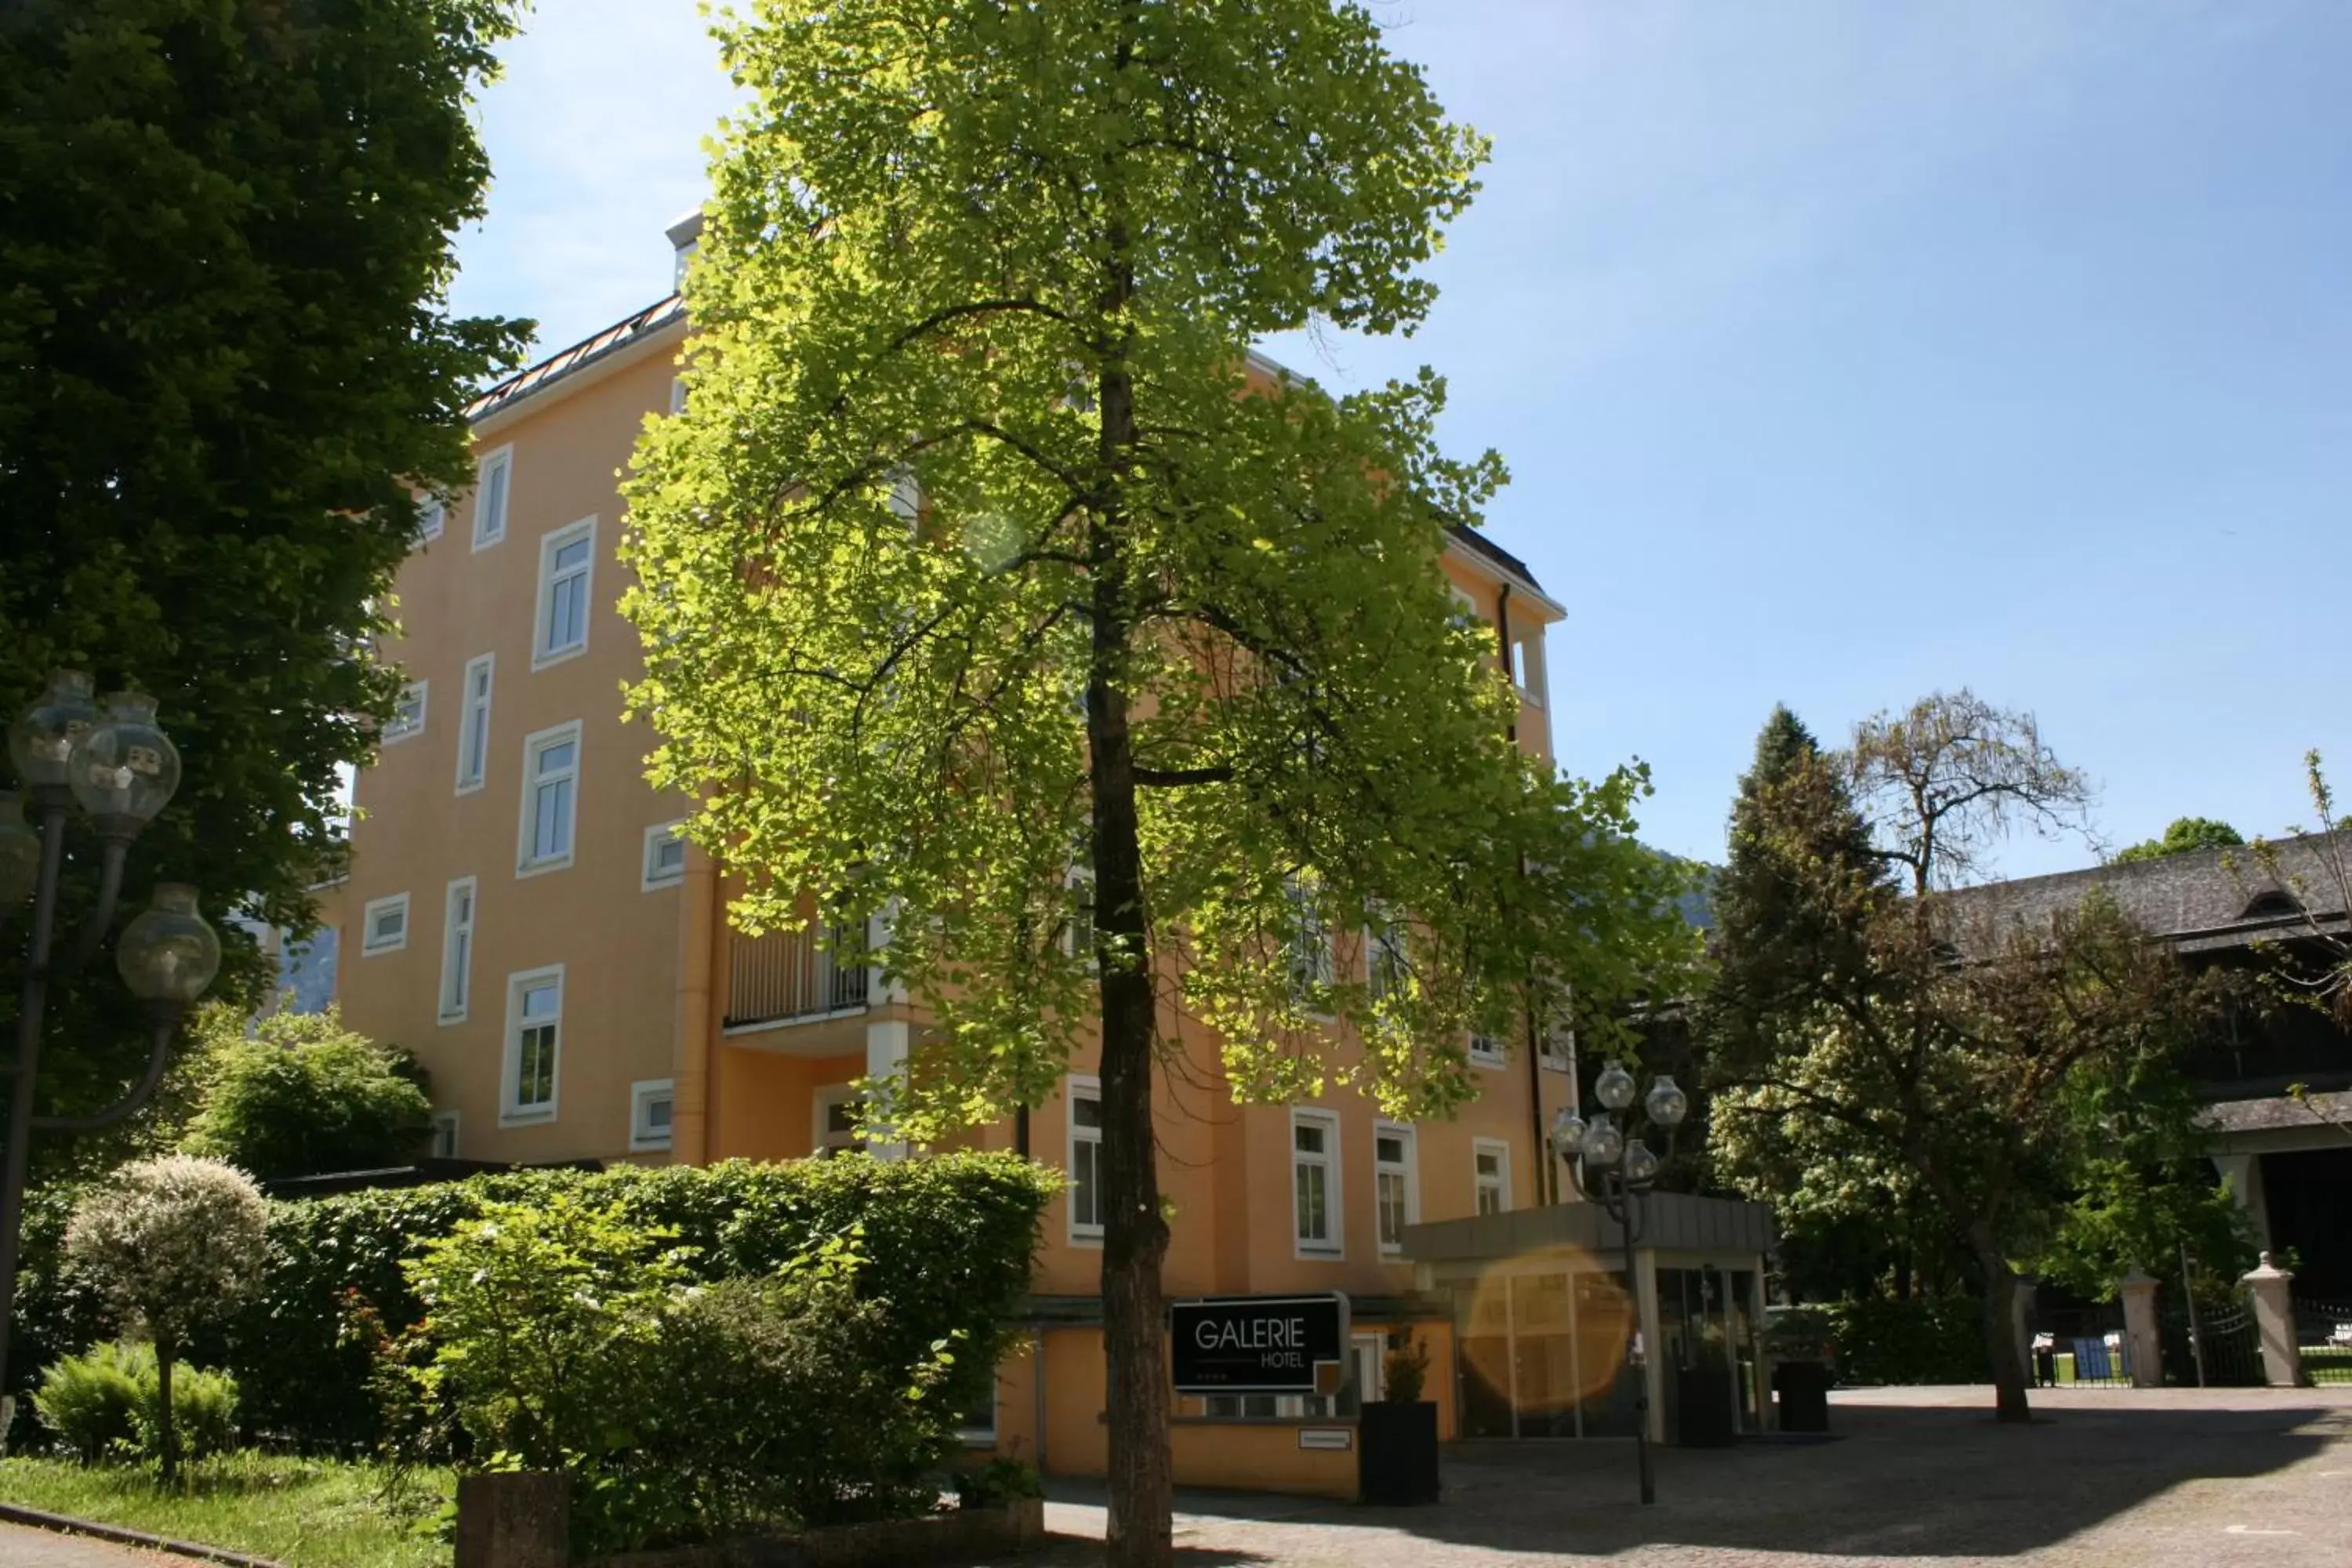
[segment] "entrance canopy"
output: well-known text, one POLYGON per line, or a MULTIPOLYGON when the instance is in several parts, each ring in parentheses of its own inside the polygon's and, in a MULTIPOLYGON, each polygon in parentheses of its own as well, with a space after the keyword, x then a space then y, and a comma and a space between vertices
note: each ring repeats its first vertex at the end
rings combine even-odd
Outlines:
MULTIPOLYGON (((1414 1263, 1435 1264, 1508 1259, 1566 1247, 1614 1258, 1622 1246, 1622 1230, 1598 1204, 1570 1203, 1408 1226, 1403 1234, 1403 1252, 1414 1263)), ((1755 1203, 1657 1191, 1638 1199, 1636 1245, 1644 1251, 1762 1254, 1771 1249, 1775 1240, 1769 1207, 1755 1203)))

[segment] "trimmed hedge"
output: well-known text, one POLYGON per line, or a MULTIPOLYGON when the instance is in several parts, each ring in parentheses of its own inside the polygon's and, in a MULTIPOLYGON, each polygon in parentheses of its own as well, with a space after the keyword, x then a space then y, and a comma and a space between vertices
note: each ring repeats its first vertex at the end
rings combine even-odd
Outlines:
MULTIPOLYGON (((372 1448, 383 1436, 369 1342, 347 1329, 354 1292, 396 1336, 423 1316, 401 1266, 490 1202, 534 1204, 559 1191, 618 1208, 628 1224, 673 1229, 701 1279, 762 1276, 834 1237, 857 1233, 865 1258, 858 1295, 889 1301, 894 1352, 908 1364, 960 1330, 975 1353, 961 1355, 938 1396, 965 1409, 987 1392, 1003 1325, 1027 1292, 1042 1215, 1061 1177, 1012 1154, 952 1153, 892 1162, 857 1156, 769 1165, 738 1160, 708 1166, 539 1171, 473 1177, 461 1182, 272 1203, 266 1279, 220 1331, 191 1343, 192 1359, 232 1372, 241 1387, 245 1424, 257 1435, 308 1449, 350 1452, 372 1448)), ((41 1347, 27 1371, 112 1334, 118 1326, 92 1313, 89 1295, 53 1275, 26 1282, 27 1342, 41 1347)))
POLYGON ((1981 1300, 1972 1296, 1956 1294, 1900 1300, 1875 1299, 1821 1304, 1816 1309, 1834 1323, 1838 1379, 1844 1384, 1889 1385, 1979 1384, 1990 1382, 1981 1300))

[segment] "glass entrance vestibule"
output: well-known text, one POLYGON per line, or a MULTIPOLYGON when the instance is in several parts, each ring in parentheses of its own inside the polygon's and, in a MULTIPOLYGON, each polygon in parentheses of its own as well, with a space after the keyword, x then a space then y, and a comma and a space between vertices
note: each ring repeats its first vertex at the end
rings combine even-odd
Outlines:
POLYGON ((1761 1428, 1769 1396, 1760 1386, 1757 1337, 1769 1219, 1758 1205, 1656 1194, 1637 1237, 1670 1245, 1636 1245, 1633 1289, 1629 1292, 1616 1226, 1591 1205, 1574 1204, 1417 1227, 1407 1237, 1423 1290, 1450 1303, 1457 1337, 1454 1362, 1459 1436, 1465 1438, 1630 1437, 1644 1393, 1653 1440, 1705 1442, 1761 1428))

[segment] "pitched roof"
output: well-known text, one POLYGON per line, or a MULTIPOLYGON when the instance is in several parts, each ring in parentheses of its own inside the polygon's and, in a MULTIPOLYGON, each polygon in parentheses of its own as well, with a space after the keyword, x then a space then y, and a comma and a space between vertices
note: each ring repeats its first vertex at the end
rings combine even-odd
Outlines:
POLYGON ((686 317, 682 297, 675 293, 483 390, 466 408, 467 422, 475 424, 503 409, 542 390, 557 381, 652 335, 686 317))
MULTIPOLYGON (((684 319, 687 313, 681 295, 673 293, 610 326, 486 388, 468 404, 465 415, 469 423, 477 423, 541 391, 556 382, 652 335, 684 319)), ((1516 576, 1540 594, 1543 590, 1526 563, 1466 525, 1454 524, 1450 531, 1473 552, 1516 576)), ((1293 381, 1302 379, 1264 356, 1253 354, 1252 358, 1293 381)), ((698 231, 700 215, 697 212, 672 229, 673 243, 690 223, 698 231)))
POLYGON ((2147 860, 1958 889, 1947 897, 1963 908, 2003 924, 2012 921, 2040 925, 2063 910, 2073 909, 2094 887, 2105 889, 2126 915, 2187 952, 2228 947, 2266 939, 2288 940, 2315 923, 2339 932, 2347 928, 2344 890, 2323 855, 2324 836, 2307 835, 2272 843, 2278 868, 2275 875, 2252 847, 2197 850, 2147 860))

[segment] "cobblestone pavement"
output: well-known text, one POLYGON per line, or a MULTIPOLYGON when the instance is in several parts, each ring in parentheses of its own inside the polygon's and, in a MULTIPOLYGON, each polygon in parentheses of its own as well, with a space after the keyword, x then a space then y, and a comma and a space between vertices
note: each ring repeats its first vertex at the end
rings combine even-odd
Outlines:
MULTIPOLYGON (((1378 1510, 1301 1500, 1190 1493, 1180 1497, 1176 1538, 1183 1568, 1280 1564, 1316 1568, 1464 1568, 1486 1564, 1608 1563, 1613 1568, 1863 1568, 1866 1565, 2028 1568, 2344 1568, 2352 1563, 2352 1387, 2314 1390, 2070 1390, 2036 1393, 2034 1426, 2002 1428, 1990 1421, 1990 1389, 1842 1390, 1835 1397, 1831 1440, 1765 1439, 1718 1451, 1657 1450, 1658 1504, 1644 1510, 1635 1501, 1632 1448, 1623 1443, 1466 1445, 1447 1453, 1444 1500, 1427 1510, 1378 1510)), ((1100 1538, 1100 1493, 1057 1484, 1047 1523, 1059 1536, 1100 1538)), ((1099 1547, 1075 1538, 1024 1563, 1065 1568, 1099 1560, 1099 1547)))
POLYGON ((7 1568, 171 1568, 174 1564, 184 1565, 188 1560, 133 1551, 83 1538, 0 1523, 0 1564, 7 1568))

